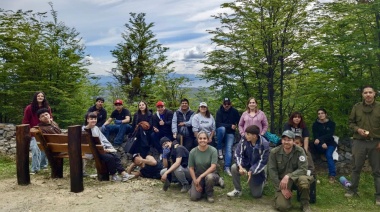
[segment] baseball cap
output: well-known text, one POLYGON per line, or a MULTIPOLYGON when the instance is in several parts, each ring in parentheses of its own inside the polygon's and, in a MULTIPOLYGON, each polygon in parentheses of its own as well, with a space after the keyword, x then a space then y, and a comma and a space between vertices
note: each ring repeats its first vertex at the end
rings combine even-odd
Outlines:
POLYGON ((199 107, 203 106, 207 107, 207 103, 205 102, 201 102, 199 106, 199 107))
POLYGON ((156 104, 156 107, 160 106, 164 106, 164 102, 160 101, 159 100, 156 104))
POLYGON ((165 142, 170 141, 171 143, 171 141, 167 136, 166 138, 165 136, 161 138, 160 141, 160 145, 162 146, 165 142))
POLYGON ((117 99, 116 101, 115 99, 114 105, 119 104, 123 105, 123 101, 119 99, 117 99))
POLYGON ((287 137, 294 139, 295 137, 294 131, 293 133, 291 130, 286 130, 282 133, 282 137, 286 136, 287 137))
POLYGON ((229 98, 227 97, 226 96, 223 100, 223 103, 229 103, 230 105, 231 102, 229 98))

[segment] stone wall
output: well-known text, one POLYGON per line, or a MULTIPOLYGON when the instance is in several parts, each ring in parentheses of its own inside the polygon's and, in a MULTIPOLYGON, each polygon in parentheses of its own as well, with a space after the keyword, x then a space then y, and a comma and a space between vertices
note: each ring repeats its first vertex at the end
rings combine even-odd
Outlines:
POLYGON ((16 131, 16 126, 13 124, 8 124, 0 123, 0 153, 12 156, 15 156, 16 154, 16 139, 15 135, 16 131))

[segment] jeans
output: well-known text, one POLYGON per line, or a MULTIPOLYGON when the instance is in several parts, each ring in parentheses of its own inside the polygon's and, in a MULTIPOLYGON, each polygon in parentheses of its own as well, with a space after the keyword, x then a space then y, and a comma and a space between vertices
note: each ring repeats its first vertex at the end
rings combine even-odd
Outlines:
POLYGON ((326 157, 328 165, 329 172, 329 176, 336 176, 336 170, 335 163, 332 156, 334 151, 335 151, 336 147, 334 146, 327 146, 327 149, 322 148, 322 145, 320 144, 319 143, 316 147, 317 152, 322 153, 324 153, 326 157))
POLYGON ((124 139, 124 135, 129 133, 133 130, 132 129, 131 125, 127 124, 122 124, 118 125, 106 125, 106 130, 105 128, 104 134, 109 141, 109 137, 110 133, 115 133, 116 135, 114 139, 113 143, 115 146, 119 146, 123 143, 124 139))
POLYGON ((232 148, 234 141, 235 135, 230 133, 226 133, 226 131, 225 127, 218 127, 216 131, 217 145, 217 149, 220 150, 223 148, 223 143, 225 143, 225 156, 224 167, 226 168, 231 166, 232 156, 232 148))
POLYGON ((31 137, 30 146, 30 148, 32 155, 31 171, 33 172, 37 172, 41 170, 39 169, 47 168, 48 164, 48 162, 46 156, 44 152, 40 150, 37 144, 35 137, 31 137))
MULTIPOLYGON (((191 180, 191 176, 190 175, 188 167, 184 168, 180 165, 177 169, 174 170, 174 176, 172 176, 180 182, 182 186, 184 185, 188 185, 191 180)), ((161 170, 160 175, 162 176, 167 170, 167 168, 165 168, 161 170)), ((173 181, 173 177, 172 179, 169 179, 169 181, 173 181)), ((168 179, 169 177, 169 175, 172 174, 171 172, 168 176, 168 179)))

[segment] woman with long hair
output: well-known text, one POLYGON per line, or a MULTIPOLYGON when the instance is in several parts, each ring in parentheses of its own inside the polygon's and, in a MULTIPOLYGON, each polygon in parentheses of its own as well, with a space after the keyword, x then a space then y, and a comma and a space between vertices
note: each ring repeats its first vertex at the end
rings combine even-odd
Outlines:
MULTIPOLYGON (((50 107, 45 95, 42 91, 38 91, 34 93, 33 98, 31 104, 27 105, 27 106, 24 111, 24 116, 22 122, 24 124, 29 124, 31 128, 32 127, 37 126, 40 122, 39 117, 38 119, 37 111, 42 108, 44 108, 48 109, 51 119, 52 115, 50 107)), ((30 174, 34 174, 38 172, 42 169, 47 169, 48 163, 45 153, 38 148, 36 138, 35 137, 31 137, 30 146, 30 148, 32 155, 31 171, 30 174)))
POLYGON ((132 127, 136 131, 136 140, 131 148, 130 153, 133 154, 131 155, 139 153, 144 159, 148 154, 150 149, 151 141, 152 125, 152 113, 149 111, 147 103, 144 101, 140 101, 138 104, 138 111, 134 114, 133 118, 132 127))
POLYGON ((309 151, 309 140, 310 134, 303 117, 301 113, 297 111, 295 112, 293 112, 289 118, 288 122, 284 125, 284 131, 286 130, 290 130, 294 132, 295 136, 299 136, 303 138, 304 144, 304 149, 305 149, 309 151))
POLYGON ((255 125, 259 127, 260 131, 260 135, 264 135, 266 132, 268 128, 268 123, 267 118, 264 112, 258 109, 258 107, 257 102, 255 98, 252 97, 248 99, 246 106, 246 110, 242 115, 239 122, 239 132, 241 136, 245 136, 245 131, 248 126, 255 125))
POLYGON ((215 120, 213 116, 210 113, 208 109, 207 103, 203 102, 201 102, 198 109, 197 113, 193 116, 192 121, 192 129, 194 133, 194 136, 197 137, 198 133, 198 132, 203 131, 207 133, 208 135, 209 141, 207 142, 212 143, 215 132, 216 127, 215 124, 215 120))

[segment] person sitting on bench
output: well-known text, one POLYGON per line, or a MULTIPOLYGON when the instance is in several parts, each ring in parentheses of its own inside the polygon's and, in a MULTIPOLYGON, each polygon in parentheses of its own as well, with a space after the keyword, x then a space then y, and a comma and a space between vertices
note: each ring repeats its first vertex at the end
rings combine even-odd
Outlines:
POLYGON ((40 122, 38 125, 41 131, 46 134, 61 134, 62 132, 57 123, 52 120, 50 114, 50 110, 46 108, 42 108, 37 111, 37 117, 39 118, 40 122))
POLYGON ((125 182, 134 177, 133 175, 129 175, 125 170, 116 154, 117 151, 102 133, 100 129, 96 126, 97 120, 97 114, 93 112, 91 112, 86 115, 86 121, 85 128, 87 129, 91 129, 92 135, 94 137, 99 137, 100 142, 103 146, 106 153, 104 154, 100 154, 101 159, 105 162, 110 174, 112 175, 112 181, 120 181, 120 179, 117 174, 116 172, 117 172, 122 175, 122 177, 121 181, 125 182))

